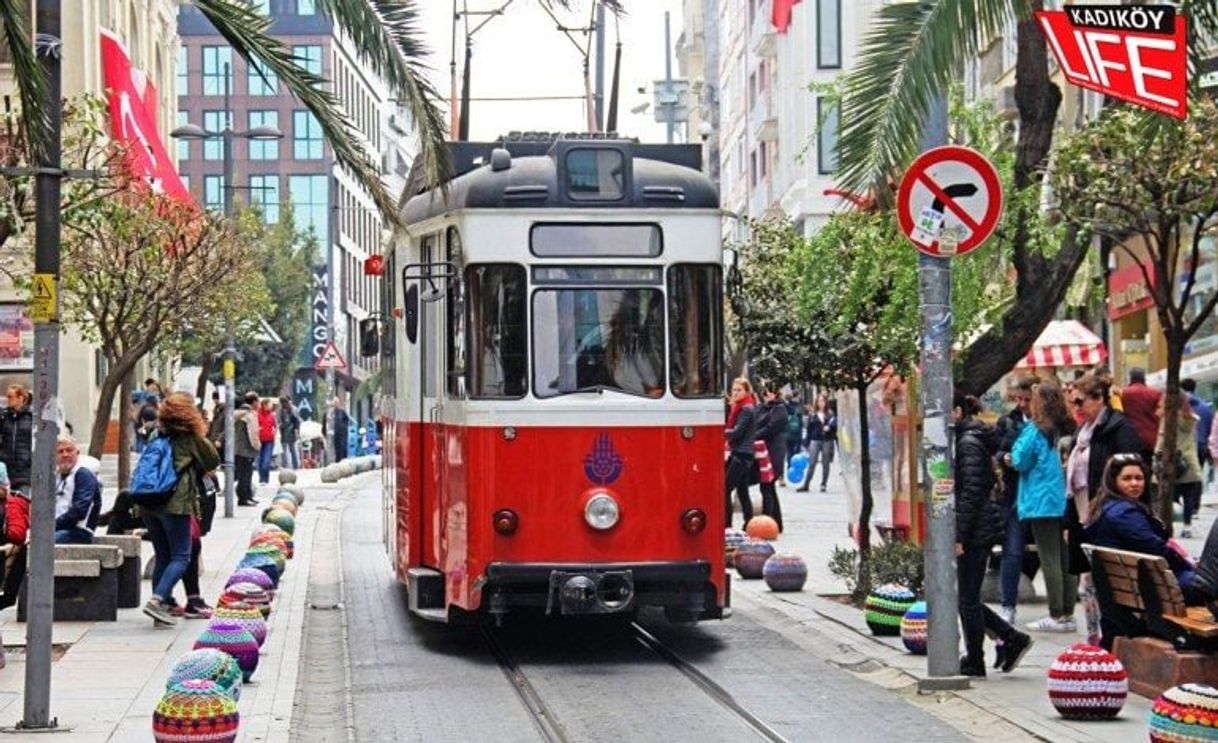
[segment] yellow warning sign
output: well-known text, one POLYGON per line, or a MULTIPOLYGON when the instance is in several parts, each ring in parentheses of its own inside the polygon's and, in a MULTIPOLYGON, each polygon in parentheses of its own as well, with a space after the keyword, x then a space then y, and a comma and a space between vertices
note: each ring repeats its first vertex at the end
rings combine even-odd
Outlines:
POLYGON ((236 369, 234 360, 230 358, 225 358, 222 365, 223 372, 222 377, 226 380, 235 379, 236 373, 236 369))
POLYGON ((34 275, 32 298, 30 304, 30 319, 36 323, 49 323, 57 321, 57 304, 56 299, 57 287, 54 274, 38 273, 34 275))

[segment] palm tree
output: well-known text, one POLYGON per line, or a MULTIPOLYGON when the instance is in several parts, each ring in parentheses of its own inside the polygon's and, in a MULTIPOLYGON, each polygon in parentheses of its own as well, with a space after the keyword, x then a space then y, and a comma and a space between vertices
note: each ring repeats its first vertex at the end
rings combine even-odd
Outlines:
MULTIPOLYGON (((1063 93, 1050 78, 1047 44, 1032 12, 1044 9, 1044 0, 925 0, 918 2, 901 2, 881 7, 862 47, 856 68, 845 76, 841 114, 842 129, 838 147, 840 185, 847 190, 874 192, 882 205, 890 202, 892 183, 922 147, 923 121, 937 98, 947 92, 967 60, 979 54, 1012 17, 1018 20, 1015 95, 1019 122, 1014 177, 1015 190, 1041 189, 1063 93)), ((1089 242, 1070 229, 1059 248, 1046 251, 1036 244, 1030 230, 1038 204, 1036 197, 1021 199, 1008 196, 1008 210, 1014 210, 1010 239, 1017 278, 1015 300, 1003 317, 967 349, 960 372, 960 386, 971 394, 981 394, 1016 364, 1053 316, 1087 252, 1089 242)), ((1218 0, 1182 0, 1179 10, 1189 17, 1189 48, 1195 70, 1209 40, 1218 38, 1218 0)))
MULTIPOLYGON (((385 79, 392 95, 409 109, 420 138, 420 150, 430 183, 440 183, 448 170, 445 124, 437 103, 441 97, 426 76, 426 50, 418 23, 418 0, 318 0, 319 9, 350 37, 368 71, 385 79)), ((325 79, 303 68, 285 44, 268 34, 272 19, 256 10, 250 0, 192 0, 195 5, 246 62, 272 74, 317 118, 338 162, 350 169, 369 191, 388 220, 397 222, 397 201, 386 192, 374 160, 354 136, 355 131, 325 79)), ((29 33, 28 0, 0 0, 0 27, 13 64, 21 102, 22 115, 33 155, 44 152, 50 135, 45 75, 36 58, 29 33)), ((571 0, 536 0, 546 7, 570 8, 571 0)), ((614 13, 623 12, 619 0, 603 0, 614 13)))

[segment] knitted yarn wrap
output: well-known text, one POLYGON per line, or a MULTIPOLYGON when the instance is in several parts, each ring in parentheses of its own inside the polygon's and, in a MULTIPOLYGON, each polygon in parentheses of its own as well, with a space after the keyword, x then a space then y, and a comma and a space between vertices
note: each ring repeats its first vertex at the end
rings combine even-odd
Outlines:
POLYGON ((237 606, 242 607, 251 606, 257 608, 265 619, 269 616, 271 608, 271 599, 269 593, 255 584, 249 583, 237 583, 227 587, 218 601, 218 606, 225 607, 237 606))
POLYGON ((927 606, 925 601, 917 601, 907 610, 900 623, 900 634, 904 645, 909 652, 916 655, 925 655, 927 651, 928 619, 927 606))
POLYGON ((1050 667, 1048 674, 1048 694, 1051 702, 1062 717, 1069 719, 1108 719, 1116 716, 1124 705, 1128 691, 1128 676, 1123 666, 1117 658, 1101 648, 1084 643, 1075 643, 1061 653, 1050 667))
POLYGON ((915 594, 900 584, 887 584, 874 589, 867 597, 864 607, 864 619, 871 631, 878 636, 899 636, 902 617, 916 601, 915 594))
POLYGON ((251 604, 235 602, 231 604, 219 606, 213 612, 213 621, 220 620, 236 622, 246 629, 253 636, 259 647, 263 645, 267 636, 268 630, 266 622, 260 608, 251 604))
POLYGON ((261 570, 254 568, 242 568, 235 571, 227 580, 225 586, 226 589, 238 583, 251 583, 269 592, 274 588, 273 583, 266 573, 261 570))
POLYGON ((261 544, 247 548, 246 556, 261 555, 265 555, 271 558, 282 576, 286 568, 286 557, 283 550, 278 546, 271 544, 261 544))
POLYGON ((763 577, 763 568, 765 563, 775 552, 773 545, 768 541, 752 538, 748 538, 737 547, 735 558, 735 566, 740 577, 744 579, 759 579, 763 577))
POLYGON ((191 651, 180 658, 170 671, 166 684, 167 690, 180 681, 205 679, 213 681, 236 701, 240 696, 242 681, 242 674, 239 664, 231 655, 214 648, 205 648, 191 651))
POLYGON ((1189 683, 1173 687, 1163 692, 1154 703, 1148 719, 1149 738, 1152 743, 1189 743, 1211 741, 1218 741, 1218 689, 1206 685, 1189 683))
POLYGON ((271 507, 263 516, 261 520, 265 523, 275 525, 285 532, 290 536, 294 535, 295 525, 295 519, 290 513, 283 509, 271 507))
POLYGON ((244 682, 249 682, 258 665, 259 659, 259 647, 253 636, 238 623, 225 620, 213 620, 195 642, 194 649, 213 648, 220 650, 234 657, 241 669, 244 682))
POLYGON ((768 587, 774 592, 794 592, 802 590, 807 580, 807 566, 803 559, 798 556, 790 554, 775 554, 766 560, 763 566, 763 577, 768 587))
POLYGON ((273 587, 277 588, 278 586, 281 573, 274 559, 268 555, 264 554, 246 554, 238 564, 238 569, 247 568, 253 568, 263 571, 271 581, 273 587))
POLYGON ((236 740, 239 727, 239 715, 236 702, 228 692, 209 679, 187 679, 170 685, 156 707, 152 718, 153 738, 159 743, 230 743, 236 740))

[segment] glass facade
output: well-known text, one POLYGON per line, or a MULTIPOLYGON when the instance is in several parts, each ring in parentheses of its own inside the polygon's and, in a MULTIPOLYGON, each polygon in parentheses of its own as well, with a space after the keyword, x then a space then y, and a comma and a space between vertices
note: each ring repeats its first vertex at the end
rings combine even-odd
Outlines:
MULTIPOLYGON (((279 156, 279 139, 252 139, 248 141, 249 153, 249 160, 277 160, 279 156)), ((260 126, 279 127, 279 115, 277 110, 252 110, 248 112, 247 125, 249 129, 260 126)))
POLYGON ((227 46, 203 46, 202 51, 202 82, 204 95, 224 95, 227 90, 232 91, 227 86, 229 81, 225 73, 227 68, 228 76, 231 76, 231 48, 227 46))
POLYGON ((328 239, 328 185, 329 177, 325 175, 289 175, 289 194, 294 212, 296 225, 303 231, 312 230, 323 243, 328 239))

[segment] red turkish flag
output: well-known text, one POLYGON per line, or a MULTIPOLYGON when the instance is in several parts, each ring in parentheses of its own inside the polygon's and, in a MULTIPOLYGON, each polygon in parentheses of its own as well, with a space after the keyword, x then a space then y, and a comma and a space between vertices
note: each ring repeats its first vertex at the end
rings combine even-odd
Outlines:
POLYGON ((193 199, 179 177, 173 160, 169 157, 157 132, 156 119, 156 90, 142 71, 134 68, 123 43, 112 32, 100 28, 100 41, 104 84, 107 90, 113 138, 129 146, 129 165, 134 175, 147 179, 154 191, 164 193, 184 202, 193 203, 193 199))
POLYGON ((794 5, 798 4, 801 0, 773 0, 772 9, 772 24, 779 34, 785 34, 789 28, 794 5))

